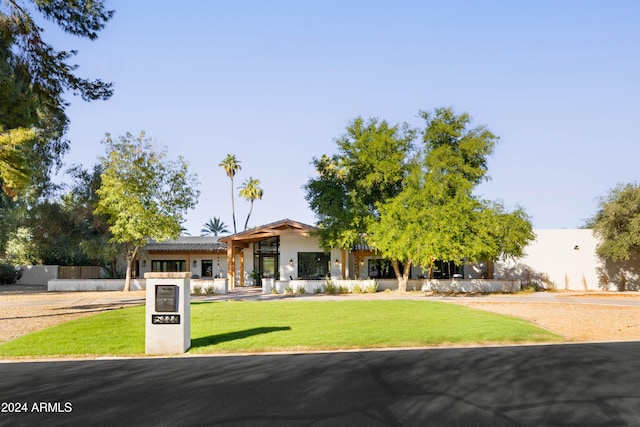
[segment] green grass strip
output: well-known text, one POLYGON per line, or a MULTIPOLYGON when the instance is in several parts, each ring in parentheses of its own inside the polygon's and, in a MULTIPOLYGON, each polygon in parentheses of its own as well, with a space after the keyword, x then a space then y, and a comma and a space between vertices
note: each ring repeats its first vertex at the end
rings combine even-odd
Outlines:
MULTIPOLYGON (((191 353, 256 352, 434 346, 457 344, 493 344, 554 342, 562 340, 559 336, 520 319, 440 302, 423 301, 390 300, 386 301, 284 301, 259 302, 239 301, 217 302, 194 302, 191 307, 191 353)), ((17 338, 0 346, 0 357, 96 355, 144 355, 145 332, 144 327, 145 306, 117 310, 68 322, 17 338)))

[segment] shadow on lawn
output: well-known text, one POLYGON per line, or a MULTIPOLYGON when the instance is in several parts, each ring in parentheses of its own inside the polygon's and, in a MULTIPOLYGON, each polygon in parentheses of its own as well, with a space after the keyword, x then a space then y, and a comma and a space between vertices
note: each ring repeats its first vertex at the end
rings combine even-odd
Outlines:
POLYGON ((263 327, 255 328, 222 334, 198 338, 191 340, 191 348, 204 347, 219 344, 224 342, 242 339, 257 335, 280 331, 287 331, 292 329, 287 326, 285 327, 263 327))

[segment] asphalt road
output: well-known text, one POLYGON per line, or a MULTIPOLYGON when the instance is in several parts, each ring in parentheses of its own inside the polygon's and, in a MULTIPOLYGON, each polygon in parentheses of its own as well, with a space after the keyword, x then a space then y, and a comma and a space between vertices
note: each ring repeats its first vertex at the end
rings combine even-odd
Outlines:
POLYGON ((640 426, 640 343, 593 344, 527 346, 277 355, 158 358, 140 359, 0 363, 0 426, 407 426, 640 426), (26 408, 26 412, 15 412, 17 407, 26 408))

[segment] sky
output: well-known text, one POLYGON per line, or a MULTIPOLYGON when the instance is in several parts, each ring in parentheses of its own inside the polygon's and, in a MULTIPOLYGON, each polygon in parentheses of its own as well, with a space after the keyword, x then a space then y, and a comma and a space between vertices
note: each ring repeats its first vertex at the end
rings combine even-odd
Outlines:
MULTIPOLYGON (((256 202, 248 226, 258 226, 286 218, 314 225, 315 218, 304 196, 303 185, 315 175, 312 158, 336 152, 335 139, 344 134, 346 126, 356 117, 375 118, 422 127, 418 112, 444 106, 472 116, 472 126, 485 125, 501 139, 488 163, 491 180, 477 188, 478 197, 501 202, 510 209, 521 206, 531 217, 534 228, 577 228, 597 212, 598 200, 618 183, 637 182, 640 147, 638 127, 640 116, 640 2, 634 0, 598 1, 591 0, 367 1, 317 1, 106 0, 115 15, 95 41, 81 40, 47 25, 44 39, 59 49, 77 49, 78 76, 114 82, 115 93, 110 100, 88 103, 70 96, 67 165, 80 164, 89 169, 104 152, 104 133, 116 136, 144 131, 172 158, 183 156, 199 179, 201 194, 196 208, 188 212, 184 227, 194 236, 210 218, 220 217, 232 231, 230 181, 219 164, 230 152, 242 162, 234 183, 237 188, 250 177, 258 179, 265 196, 256 202)), ((234 188, 238 231, 242 231, 250 206, 234 188)), ((61 172, 57 180, 70 179, 61 172)))

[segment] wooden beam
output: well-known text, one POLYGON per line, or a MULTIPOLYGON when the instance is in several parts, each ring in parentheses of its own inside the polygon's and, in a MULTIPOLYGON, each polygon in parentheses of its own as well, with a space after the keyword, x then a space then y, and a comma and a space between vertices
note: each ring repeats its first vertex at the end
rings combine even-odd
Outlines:
POLYGON ((240 286, 243 287, 244 287, 244 251, 240 251, 240 286))
POLYGON ((233 245, 228 245, 227 252, 227 275, 229 282, 229 289, 235 289, 235 261, 234 250, 233 245))

